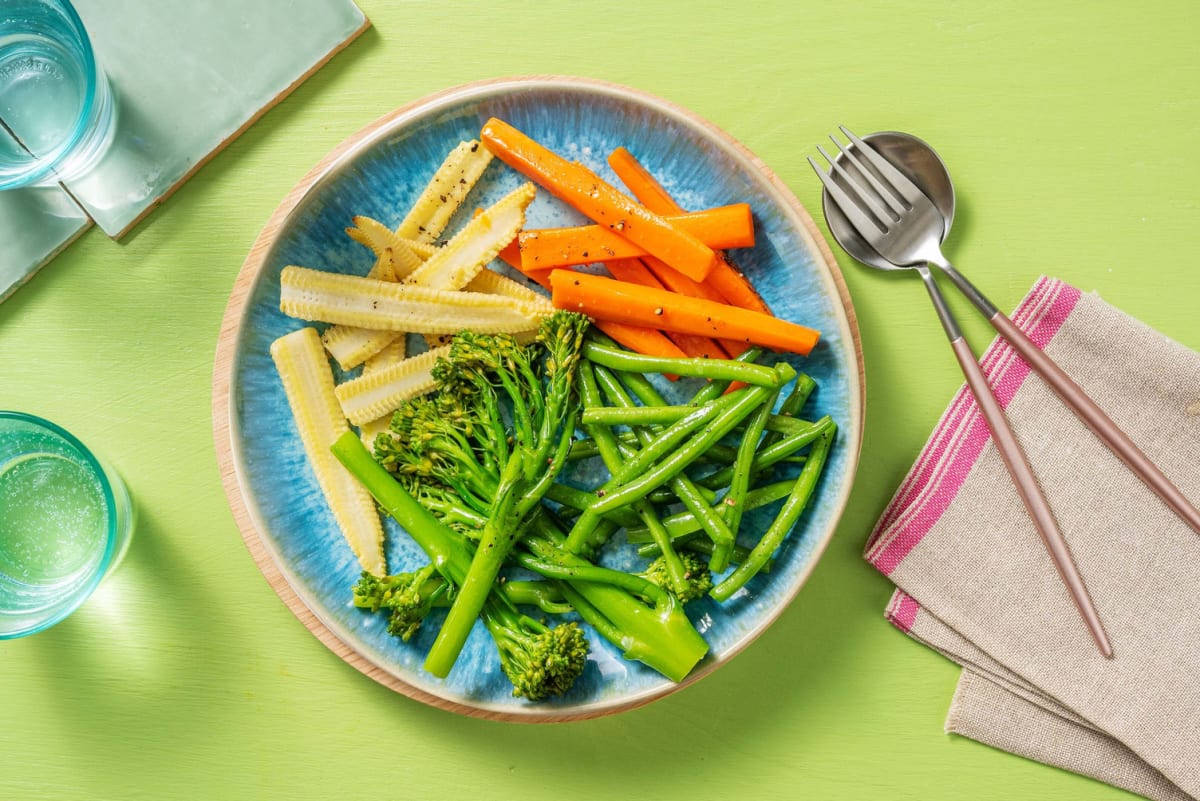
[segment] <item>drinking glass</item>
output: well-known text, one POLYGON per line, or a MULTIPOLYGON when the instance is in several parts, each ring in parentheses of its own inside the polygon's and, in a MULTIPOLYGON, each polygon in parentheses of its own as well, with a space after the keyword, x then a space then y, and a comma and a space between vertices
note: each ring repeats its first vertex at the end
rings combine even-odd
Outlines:
POLYGON ((115 124, 115 106, 109 82, 97 62, 87 33, 73 6, 66 0, 0 0, 0 190, 72 180, 92 168, 111 141, 115 124))
POLYGON ((0 639, 14 638, 42 631, 65 618, 81 605, 122 558, 132 535, 133 513, 129 493, 118 475, 67 431, 48 421, 22 412, 0 411, 0 639))

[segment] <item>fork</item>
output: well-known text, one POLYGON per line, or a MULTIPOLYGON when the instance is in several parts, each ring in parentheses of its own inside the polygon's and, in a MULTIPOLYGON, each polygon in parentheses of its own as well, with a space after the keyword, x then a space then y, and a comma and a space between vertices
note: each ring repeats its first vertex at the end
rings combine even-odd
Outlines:
POLYGON ((855 148, 851 150, 832 138, 846 160, 855 167, 854 174, 821 148, 817 148, 831 165, 827 173, 811 156, 808 160, 828 193, 860 236, 885 259, 898 267, 911 267, 921 276, 970 389, 975 398, 1018 493, 1076 607, 1102 655, 1110 659, 1113 651, 1094 605, 1051 510, 1002 409, 933 276, 928 265, 939 267, 957 285, 1015 348, 1111 448, 1115 431, 1148 465, 1148 461, 1071 379, 949 263, 940 250, 947 221, 924 193, 886 159, 844 127, 840 127, 855 148))

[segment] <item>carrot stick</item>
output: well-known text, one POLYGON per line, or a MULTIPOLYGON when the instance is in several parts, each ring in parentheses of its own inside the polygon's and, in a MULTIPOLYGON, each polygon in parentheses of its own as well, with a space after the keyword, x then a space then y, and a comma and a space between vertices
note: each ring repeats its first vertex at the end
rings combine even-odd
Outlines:
MULTIPOLYGON (((523 231, 518 236, 524 266, 529 269, 545 269, 614 259, 639 257, 647 254, 646 250, 618 233, 598 225, 529 230, 523 231)), ((754 243, 753 221, 749 204, 739 203, 699 212, 666 218, 681 229, 695 235, 714 248, 752 247, 754 243)))
POLYGON ((652 256, 648 255, 641 258, 642 263, 661 281, 664 287, 680 294, 701 298, 721 303, 727 302, 722 296, 704 282, 696 282, 652 256))
POLYGON ((818 341, 819 331, 740 307, 675 294, 668 291, 569 270, 555 270, 551 273, 552 301, 556 307, 578 311, 597 319, 658 328, 663 330, 740 340, 781 351, 809 354, 818 341))
MULTIPOLYGON (((608 164, 639 201, 652 211, 664 215, 679 215, 685 212, 663 187, 627 149, 619 147, 609 155, 608 164)), ((704 284, 720 294, 727 302, 737 306, 770 314, 770 309, 743 274, 727 261, 722 255, 718 253, 719 261, 705 279, 704 284)))
MULTIPOLYGON (((613 277, 619 280, 639 285, 663 289, 663 285, 641 260, 635 259, 610 260, 604 264, 613 277)), ((721 359, 729 358, 730 354, 716 341, 711 338, 689 334, 676 333, 667 335, 690 357, 721 359)))
MULTIPOLYGON (((609 321, 596 320, 595 325, 612 339, 628 349, 642 354, 677 358, 689 355, 659 330, 609 321)), ((500 252, 499 257, 511 267, 548 290, 551 289, 549 270, 526 272, 522 271, 519 256, 507 248, 500 252)), ((674 382, 678 376, 669 375, 665 376, 674 382)))
POLYGON ((696 280, 704 280, 718 259, 713 250, 694 235, 647 209, 612 186, 554 153, 503 121, 492 117, 482 128, 480 139, 493 154, 597 223, 616 232, 696 280))
MULTIPOLYGON (((680 294, 704 299, 719 303, 726 303, 726 299, 704 282, 696 282, 652 256, 648 255, 639 260, 660 280, 665 288, 680 294)), ((716 340, 723 352, 730 358, 736 358, 750 347, 742 342, 730 340, 716 340)))

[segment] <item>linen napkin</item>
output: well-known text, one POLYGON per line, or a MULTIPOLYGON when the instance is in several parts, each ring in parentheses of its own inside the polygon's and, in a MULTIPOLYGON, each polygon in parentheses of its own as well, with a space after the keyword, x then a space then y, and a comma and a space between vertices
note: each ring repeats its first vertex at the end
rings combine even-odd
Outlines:
MULTIPOLYGON (((1200 536, 1171 512, 1069 410, 1006 343, 997 340, 980 360, 1055 514, 1111 640, 1115 658, 1106 661, 1095 648, 1018 497, 970 393, 960 388, 871 535, 864 556, 900 588, 885 613, 896 626, 965 666, 946 728, 998 747, 1098 778, 1159 800, 1200 797, 1200 536)), ((1043 277, 1014 312, 1012 320, 1068 372, 1194 502, 1200 495, 1200 356, 1100 300, 1062 282, 1043 277)))

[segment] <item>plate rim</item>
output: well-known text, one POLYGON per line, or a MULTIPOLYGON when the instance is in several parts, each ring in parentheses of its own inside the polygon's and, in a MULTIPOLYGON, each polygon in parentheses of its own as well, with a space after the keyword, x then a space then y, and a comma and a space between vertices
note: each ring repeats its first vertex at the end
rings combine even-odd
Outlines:
POLYGON ((700 680, 731 659, 762 634, 788 608, 811 575, 842 520, 854 482, 863 440, 866 390, 862 346, 855 310, 843 275, 824 236, 797 197, 765 163, 737 139, 693 111, 642 90, 594 78, 546 74, 492 78, 458 85, 424 96, 384 114, 343 140, 316 163, 286 194, 261 229, 236 276, 222 320, 214 360, 212 392, 213 435, 221 481, 242 540, 272 590, 305 627, 334 654, 367 677, 403 695, 436 708, 472 717, 502 721, 547 723, 596 718, 629 710, 674 693, 700 680), (629 99, 686 119, 741 156, 764 177, 800 224, 800 233, 837 291, 836 314, 843 316, 855 364, 847 377, 857 388, 856 417, 847 465, 848 480, 837 498, 829 529, 814 546, 792 589, 768 615, 718 660, 706 660, 681 682, 650 689, 618 701, 600 700, 569 708, 528 706, 510 709, 468 704, 428 692, 374 662, 335 632, 338 627, 318 614, 288 579, 288 572, 260 529, 258 519, 247 499, 233 423, 236 356, 251 295, 288 218, 314 190, 338 175, 340 165, 388 134, 409 117, 434 107, 498 94, 508 90, 580 89, 629 99))

